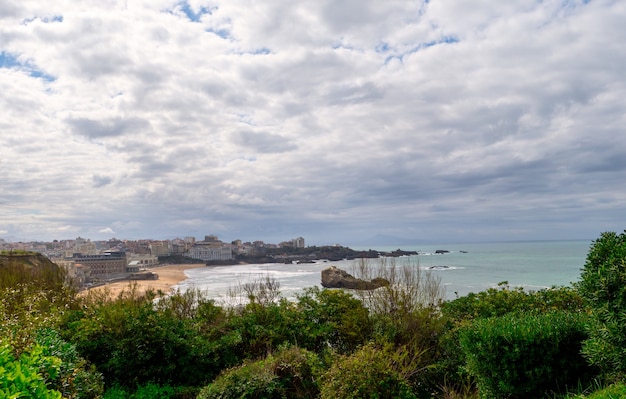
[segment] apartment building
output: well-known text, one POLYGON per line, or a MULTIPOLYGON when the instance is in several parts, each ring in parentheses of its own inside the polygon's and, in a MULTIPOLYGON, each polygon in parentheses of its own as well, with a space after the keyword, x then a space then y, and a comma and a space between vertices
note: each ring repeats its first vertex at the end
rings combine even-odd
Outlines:
POLYGON ((95 280, 99 279, 103 280, 126 275, 127 271, 127 261, 125 252, 109 251, 99 255, 90 255, 74 254, 73 258, 74 262, 88 268, 90 277, 95 280))
POLYGON ((207 242, 205 241, 196 243, 193 247, 189 249, 185 255, 190 258, 205 261, 221 261, 233 259, 232 245, 219 242, 207 242))

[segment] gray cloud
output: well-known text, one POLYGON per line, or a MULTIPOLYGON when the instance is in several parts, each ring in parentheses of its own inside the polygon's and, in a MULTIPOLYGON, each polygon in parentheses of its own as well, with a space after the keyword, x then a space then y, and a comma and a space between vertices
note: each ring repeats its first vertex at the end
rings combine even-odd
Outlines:
POLYGON ((105 239, 110 231, 123 238, 219 235, 225 238, 278 240, 303 235, 312 243, 357 242, 369 236, 399 236, 418 241, 568 238, 592 238, 605 230, 619 230, 626 215, 624 204, 626 86, 622 83, 626 57, 620 47, 626 36, 626 9, 620 2, 475 2, 463 4, 450 0, 412 2, 301 2, 265 1, 254 6, 235 0, 215 6, 166 0, 127 7, 112 0, 77 9, 70 0, 0 6, 0 50, 56 78, 39 79, 24 68, 0 66, 0 161, 0 230, 22 238, 53 239, 72 234, 105 239))
POLYGON ((95 175, 92 177, 93 181, 93 186, 96 188, 102 187, 107 185, 111 183, 112 182, 112 178, 108 176, 99 175, 95 175))
POLYGON ((296 145, 285 137, 275 134, 256 131, 244 130, 234 133, 232 137, 233 142, 237 144, 250 149, 256 153, 280 153, 290 151, 296 149, 296 145))
POLYGON ((149 127, 149 123, 143 120, 135 118, 114 118, 102 120, 88 119, 86 118, 68 119, 67 122, 73 133, 90 138, 99 138, 116 137, 128 134, 129 135, 143 133, 149 127))

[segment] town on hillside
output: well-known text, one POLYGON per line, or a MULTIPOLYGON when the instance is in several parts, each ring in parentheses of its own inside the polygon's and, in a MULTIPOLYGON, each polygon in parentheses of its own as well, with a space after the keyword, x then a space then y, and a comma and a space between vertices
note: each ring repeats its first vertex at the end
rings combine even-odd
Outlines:
POLYGON ((193 237, 178 238, 171 240, 121 240, 114 238, 103 241, 93 241, 81 237, 65 240, 55 240, 51 242, 10 242, 0 239, 0 251, 27 251, 41 253, 60 266, 64 267, 76 283, 81 287, 97 285, 106 282, 125 279, 154 279, 158 277, 148 269, 165 264, 180 263, 232 264, 239 263, 239 259, 249 257, 253 259, 273 250, 305 249, 305 239, 300 237, 277 244, 269 244, 262 241, 246 242, 235 240, 230 243, 222 242, 216 235, 207 235, 201 241, 193 237))
POLYGON ((172 240, 121 240, 114 238, 103 241, 93 241, 82 237, 66 240, 55 240, 51 242, 10 242, 0 239, 0 251, 27 251, 41 253, 53 262, 67 270, 68 274, 80 288, 98 285, 117 280, 157 279, 158 275, 149 269, 167 264, 199 263, 209 265, 223 265, 247 263, 309 263, 322 259, 331 261, 360 258, 376 258, 380 256, 398 256, 416 254, 418 252, 397 250, 392 252, 383 252, 371 250, 357 251, 337 244, 330 246, 305 246, 305 238, 299 237, 276 244, 266 243, 262 241, 246 242, 235 240, 229 243, 223 242, 215 235, 206 235, 203 240, 198 240, 194 237, 177 238, 172 240))

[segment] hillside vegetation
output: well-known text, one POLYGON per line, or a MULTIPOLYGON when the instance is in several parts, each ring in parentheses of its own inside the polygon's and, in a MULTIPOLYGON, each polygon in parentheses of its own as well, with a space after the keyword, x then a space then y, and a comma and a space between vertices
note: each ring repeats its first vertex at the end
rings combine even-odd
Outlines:
POLYGON ((78 296, 61 269, 39 255, 26 253, 0 253, 0 397, 39 398, 199 398, 597 398, 624 397, 626 363, 626 234, 603 233, 591 246, 579 283, 570 287, 558 287, 532 292, 502 284, 496 288, 443 302, 439 282, 412 265, 399 266, 391 259, 372 267, 365 259, 360 266, 364 277, 384 277, 392 284, 361 295, 312 287, 292 302, 281 297, 277 283, 268 278, 247 287, 249 302, 237 307, 223 307, 194 290, 163 296, 151 291, 141 296, 132 285, 112 301, 105 292, 78 296))

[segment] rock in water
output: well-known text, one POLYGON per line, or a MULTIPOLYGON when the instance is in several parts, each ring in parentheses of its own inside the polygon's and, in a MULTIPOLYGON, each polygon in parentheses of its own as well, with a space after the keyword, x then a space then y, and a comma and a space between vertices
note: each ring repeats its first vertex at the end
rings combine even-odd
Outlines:
POLYGON ((371 281, 364 280, 355 278, 344 270, 340 269, 335 266, 332 266, 321 271, 321 285, 326 288, 340 288, 360 290, 371 290, 390 285, 388 281, 382 278, 376 278, 371 281))

